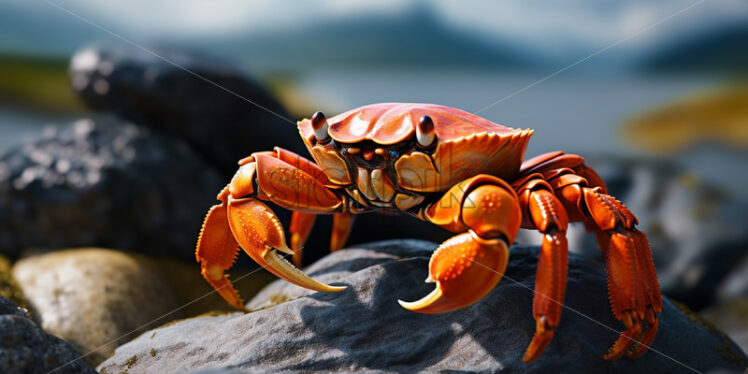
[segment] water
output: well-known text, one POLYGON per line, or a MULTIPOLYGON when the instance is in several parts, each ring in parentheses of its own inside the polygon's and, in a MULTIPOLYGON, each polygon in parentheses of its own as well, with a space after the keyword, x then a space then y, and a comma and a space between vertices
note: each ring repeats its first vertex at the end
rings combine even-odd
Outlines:
POLYGON ((13 146, 21 143, 32 138, 40 132, 45 126, 60 126, 66 124, 69 118, 51 115, 52 114, 42 114, 10 107, 6 106, 0 106, 0 153, 13 146))

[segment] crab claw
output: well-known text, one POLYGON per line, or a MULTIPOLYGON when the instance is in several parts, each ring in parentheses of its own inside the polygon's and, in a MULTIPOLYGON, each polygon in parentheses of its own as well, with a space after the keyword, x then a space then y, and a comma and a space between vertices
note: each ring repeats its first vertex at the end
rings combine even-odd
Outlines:
POLYGON ((500 239, 482 239, 471 231, 453 237, 444 242, 433 254, 429 263, 429 277, 425 282, 436 282, 436 288, 428 295, 418 301, 410 302, 398 301, 404 308, 414 312, 434 314, 452 311, 462 308, 478 301, 486 295, 496 286, 503 276, 508 260, 508 250, 506 242, 500 239))
POLYGON ((286 245, 284 232, 280 222, 275 214, 263 203, 253 198, 236 199, 230 198, 228 206, 228 219, 231 230, 235 238, 244 251, 257 263, 275 275, 291 283, 311 290, 328 292, 345 290, 346 286, 332 286, 316 281, 305 274, 285 259, 278 251, 288 254, 295 253, 286 245))

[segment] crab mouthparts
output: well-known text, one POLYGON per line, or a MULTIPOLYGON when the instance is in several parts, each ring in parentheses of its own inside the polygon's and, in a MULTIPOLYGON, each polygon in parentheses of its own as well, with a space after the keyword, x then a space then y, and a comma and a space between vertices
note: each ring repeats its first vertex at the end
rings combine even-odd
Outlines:
POLYGON ((368 200, 372 201, 387 202, 391 201, 395 193, 395 190, 393 184, 383 171, 383 169, 377 169, 369 170, 358 166, 357 185, 359 190, 368 200))

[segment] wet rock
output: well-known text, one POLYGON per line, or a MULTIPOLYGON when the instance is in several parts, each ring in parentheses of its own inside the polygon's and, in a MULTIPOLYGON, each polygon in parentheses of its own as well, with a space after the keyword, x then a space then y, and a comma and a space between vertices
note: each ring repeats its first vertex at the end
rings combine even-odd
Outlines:
POLYGON ((95 373, 94 369, 81 360, 79 356, 71 345, 60 339, 45 332, 25 315, 24 311, 16 306, 7 299, 0 297, 0 373, 48 373, 53 371, 57 373, 95 373))
POLYGON ((106 249, 89 248, 61 251, 21 259, 14 265, 13 273, 28 299, 34 315, 45 330, 64 339, 75 346, 86 362, 96 365, 110 355, 118 345, 130 340, 146 330, 183 316, 172 289, 156 269, 128 254, 106 249))
MULTIPOLYGON (((649 159, 630 159, 609 158, 589 161, 607 182, 611 193, 623 201, 638 217, 641 229, 648 235, 663 292, 673 299, 683 302, 695 309, 700 309, 713 303, 718 289, 733 269, 748 258, 748 203, 739 200, 701 180, 698 176, 684 171, 674 163, 649 159)), ((587 237, 585 243, 589 252, 596 252, 594 238, 587 237)))
POLYGON ((223 171, 228 176, 235 172, 237 161, 255 151, 270 150, 276 145, 299 151, 303 150, 295 124, 282 106, 260 85, 226 62, 193 53, 160 48, 153 49, 157 56, 131 46, 118 44, 100 44, 85 48, 74 55, 69 68, 73 90, 92 108, 115 113, 123 118, 159 129, 186 140, 223 171))
POLYGON ((34 140, 0 155, 0 253, 12 258, 16 257, 21 249, 32 247, 44 249, 96 245, 193 260, 193 247, 207 207, 213 203, 216 193, 225 182, 212 167, 207 164, 184 143, 131 124, 108 118, 80 120, 60 130, 49 129, 34 140))
MULTIPOLYGON (((506 277, 488 297, 470 307, 446 314, 426 315, 409 312, 398 306, 397 299, 413 300, 428 293, 433 285, 424 283, 430 252, 437 248, 435 243, 403 240, 375 243, 333 253, 307 269, 316 279, 348 285, 349 289, 336 293, 309 293, 281 282, 275 283, 248 304, 262 309, 248 314, 237 313, 190 319, 150 331, 117 349, 114 355, 97 368, 103 373, 116 373, 126 369, 142 372, 181 372, 228 369, 243 372, 292 371, 337 371, 376 370, 402 372, 453 370, 476 372, 632 372, 667 373, 688 371, 681 364, 703 371, 719 368, 742 371, 748 364, 745 355, 723 334, 707 325, 685 309, 688 315, 666 300, 661 318, 660 331, 652 347, 662 354, 651 351, 638 360, 623 359, 611 362, 601 359, 618 334, 566 309, 553 342, 535 364, 527 365, 521 361, 523 351, 531 339, 535 325, 532 316, 532 294, 538 249, 531 246, 513 246, 506 277)), ((605 274, 599 263, 572 254, 569 261, 569 282, 565 304, 614 330, 623 328, 612 316, 608 305, 605 274)))

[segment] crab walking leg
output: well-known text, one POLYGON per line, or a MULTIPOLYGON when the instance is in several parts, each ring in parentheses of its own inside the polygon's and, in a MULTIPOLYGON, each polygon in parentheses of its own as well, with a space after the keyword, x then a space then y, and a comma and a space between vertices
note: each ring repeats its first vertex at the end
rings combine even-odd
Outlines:
POLYGON ((206 217, 198 240, 196 252, 196 259, 201 265, 202 275, 227 302, 234 307, 240 309, 244 308, 243 302, 234 288, 228 280, 228 276, 223 273, 233 265, 239 250, 239 247, 229 227, 227 219, 227 210, 225 204, 212 206, 206 217), (206 235, 209 231, 210 235, 206 235))
POLYGON ((528 181, 527 185, 534 183, 549 184, 565 208, 571 221, 583 221, 588 231, 594 232, 598 244, 605 257, 608 276, 609 297, 613 313, 618 320, 622 321, 626 329, 619 337, 605 356, 606 359, 615 359, 626 355, 632 358, 642 356, 654 339, 658 328, 657 314, 662 311, 662 300, 652 257, 646 236, 635 227, 637 220, 625 206, 607 193, 604 182, 594 170, 586 166, 582 157, 576 155, 553 152, 525 161, 521 168, 522 178, 514 184, 519 185, 528 181))
POLYGON ((338 250, 344 247, 351 233, 354 219, 354 217, 351 213, 345 212, 340 213, 333 214, 333 224, 330 245, 330 251, 333 252, 338 250))
POLYGON ((301 266, 303 259, 303 247, 309 236, 316 220, 316 214, 307 213, 298 211, 294 211, 292 214, 289 230, 291 235, 290 240, 291 248, 294 253, 293 256, 293 263, 297 266, 301 266))
POLYGON ((409 310, 422 313, 441 313, 456 310, 477 302, 492 290, 502 278, 508 262, 508 247, 518 231, 521 221, 521 214, 517 197, 513 189, 503 181, 498 178, 486 175, 478 175, 454 186, 440 199, 427 208, 425 216, 428 221, 455 232, 464 232, 445 241, 430 258, 428 282, 436 282, 436 287, 434 291, 420 300, 412 302, 399 301, 402 306, 409 310))
MULTIPOLYGON (((577 185, 570 185, 563 188, 577 190, 590 218, 600 232, 607 234, 608 239, 598 240, 608 248, 602 248, 605 255, 611 308, 615 317, 624 323, 625 329, 604 357, 610 360, 625 356, 636 358, 644 354, 653 341, 658 328, 657 316, 662 310, 662 300, 652 257, 646 235, 635 228, 637 221, 634 215, 621 203, 614 198, 604 193, 600 187, 590 188, 577 185)), ((574 195, 567 192, 567 196, 574 195)))
POLYGON ((559 200, 548 189, 532 190, 526 194, 520 194, 520 200, 522 205, 527 207, 534 225, 543 235, 542 245, 538 263, 533 302, 533 316, 536 321, 536 332, 524 355, 523 361, 530 363, 539 357, 552 340, 554 331, 560 320, 566 285, 568 258, 568 246, 566 236, 568 221, 566 211, 559 200))

